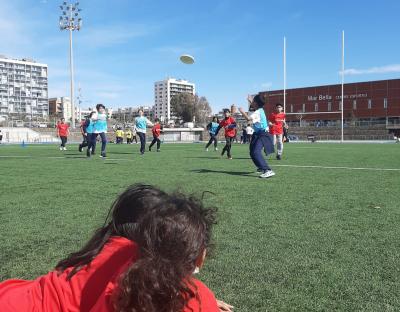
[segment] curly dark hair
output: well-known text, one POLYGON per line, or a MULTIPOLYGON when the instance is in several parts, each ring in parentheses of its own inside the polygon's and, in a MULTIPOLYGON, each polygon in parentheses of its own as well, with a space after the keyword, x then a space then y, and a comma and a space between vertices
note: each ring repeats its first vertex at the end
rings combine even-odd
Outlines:
POLYGON ((84 266, 90 263, 100 252, 108 241, 113 236, 121 236, 129 239, 135 241, 134 235, 138 220, 142 216, 148 211, 152 209, 169 196, 166 193, 152 186, 143 184, 136 184, 128 187, 122 194, 121 193, 112 205, 109 212, 104 225, 96 230, 92 237, 83 248, 78 251, 71 254, 66 258, 60 261, 56 266, 57 271, 62 272, 71 267, 73 268, 66 278, 70 279, 75 274, 84 266), (111 221, 108 220, 111 214, 111 221))
POLYGON ((135 230, 135 237, 140 249, 139 259, 125 272, 121 279, 113 300, 116 311, 125 312, 171 312, 182 311, 191 298, 199 299, 196 294, 196 287, 193 282, 191 276, 199 260, 210 245, 212 226, 215 222, 215 209, 205 208, 202 202, 194 197, 188 197, 179 193, 168 195, 168 199, 161 202, 141 218, 135 230))

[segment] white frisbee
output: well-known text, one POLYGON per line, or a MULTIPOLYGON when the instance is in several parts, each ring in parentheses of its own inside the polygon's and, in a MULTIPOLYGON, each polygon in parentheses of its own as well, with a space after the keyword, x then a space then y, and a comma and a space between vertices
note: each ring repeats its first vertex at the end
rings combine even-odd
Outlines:
POLYGON ((180 57, 181 62, 183 62, 185 64, 193 64, 195 61, 193 56, 186 54, 182 55, 180 57))

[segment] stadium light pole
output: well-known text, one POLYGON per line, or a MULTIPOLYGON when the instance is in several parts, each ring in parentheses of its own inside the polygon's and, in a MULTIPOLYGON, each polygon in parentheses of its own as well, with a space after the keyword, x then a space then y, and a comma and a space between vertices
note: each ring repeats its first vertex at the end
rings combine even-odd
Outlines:
POLYGON ((343 144, 344 140, 344 57, 345 53, 344 40, 344 31, 342 31, 342 68, 341 72, 342 76, 341 88, 341 129, 341 141, 343 144))
POLYGON ((74 3, 69 3, 65 0, 60 7, 62 14, 59 18, 59 24, 60 30, 69 30, 69 45, 70 67, 70 95, 71 99, 72 121, 72 128, 75 128, 75 116, 74 93, 74 72, 73 59, 72 36, 72 32, 75 30, 80 30, 82 26, 82 20, 78 13, 82 10, 77 7, 79 7, 79 2, 74 3))
POLYGON ((283 102, 284 113, 286 113, 286 37, 284 37, 284 44, 283 55, 284 79, 284 104, 283 102))

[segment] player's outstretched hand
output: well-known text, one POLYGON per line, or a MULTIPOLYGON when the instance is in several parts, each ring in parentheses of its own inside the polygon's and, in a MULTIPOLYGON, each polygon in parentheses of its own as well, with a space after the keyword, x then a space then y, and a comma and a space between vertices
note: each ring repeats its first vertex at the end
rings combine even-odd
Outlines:
POLYGON ((244 112, 245 112, 243 108, 241 107, 240 106, 239 111, 242 115, 244 112))
POLYGON ((233 308, 234 308, 233 306, 228 304, 223 301, 217 299, 217 304, 220 311, 221 312, 233 312, 233 308))

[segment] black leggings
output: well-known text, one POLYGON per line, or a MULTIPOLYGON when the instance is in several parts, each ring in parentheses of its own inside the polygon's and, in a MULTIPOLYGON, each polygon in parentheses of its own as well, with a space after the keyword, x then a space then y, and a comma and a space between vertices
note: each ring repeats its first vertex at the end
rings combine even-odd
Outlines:
POLYGON ((61 147, 65 147, 65 146, 67 142, 67 137, 65 136, 60 136, 61 142, 61 147))
POLYGON ((159 138, 157 137, 153 137, 153 139, 149 147, 149 151, 156 142, 157 144, 157 150, 160 150, 160 146, 161 142, 159 138))
POLYGON ((210 134, 210 138, 208 144, 207 142, 206 148, 208 148, 212 143, 214 140, 214 148, 218 147, 217 146, 217 139, 215 135, 214 134, 210 134))
POLYGON ((228 159, 229 158, 231 158, 231 146, 234 139, 234 137, 225 137, 226 141, 226 143, 223 149, 221 155, 223 156, 225 152, 226 150, 227 152, 228 159))

